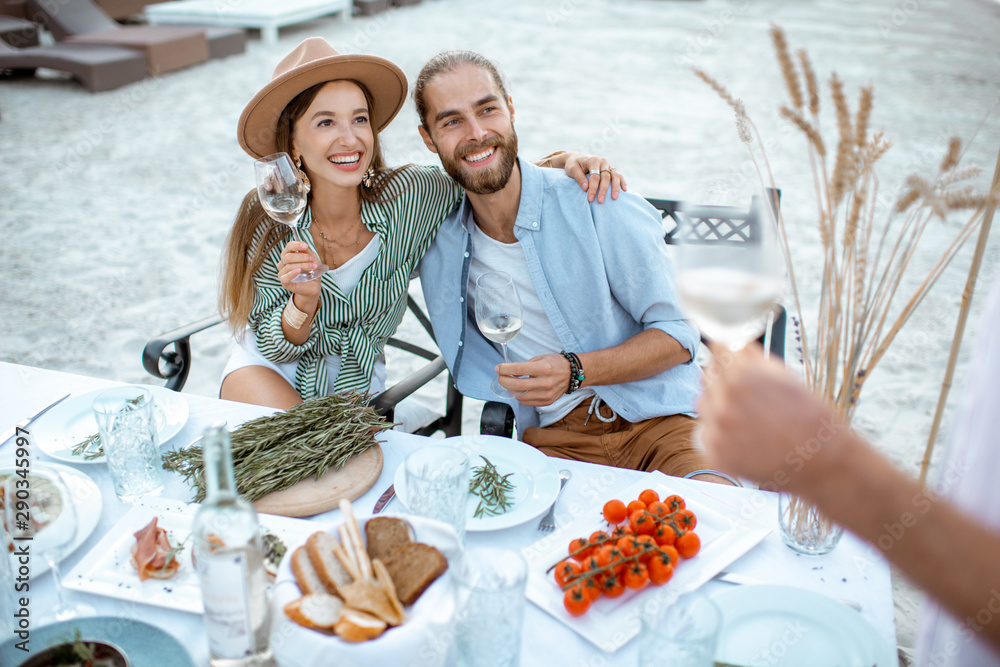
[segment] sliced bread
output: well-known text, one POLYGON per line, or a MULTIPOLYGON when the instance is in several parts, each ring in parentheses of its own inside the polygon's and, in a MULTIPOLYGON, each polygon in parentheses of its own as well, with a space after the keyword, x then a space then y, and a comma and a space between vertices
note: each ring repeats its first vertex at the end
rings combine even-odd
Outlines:
POLYGON ((360 642, 375 638, 382 634, 388 626, 384 621, 364 612, 345 608, 339 620, 334 626, 334 631, 341 639, 351 642, 360 642))
POLYGON ((390 517, 373 517, 367 521, 365 526, 366 540, 366 550, 371 559, 384 559, 401 547, 412 542, 409 524, 401 519, 390 517))
POLYGON ((308 594, 285 605, 284 610, 287 616, 295 622, 304 627, 316 630, 331 630, 340 619, 344 610, 344 603, 338 598, 326 593, 308 594))
POLYGON ((360 580, 344 586, 342 590, 345 602, 349 608, 369 613, 381 619, 391 626, 399 626, 403 621, 403 617, 396 610, 390 601, 384 587, 375 580, 360 580))
POLYGON ((319 531, 309 537, 305 546, 310 562, 327 592, 343 598, 340 588, 350 583, 354 580, 334 553, 335 547, 340 544, 339 540, 327 532, 319 531))
POLYGON ((312 563, 306 547, 302 546, 296 549, 293 553, 291 563, 291 569, 300 590, 305 595, 316 593, 328 593, 327 589, 320 578, 312 563))
POLYGON ((382 560, 395 587, 397 595, 404 605, 412 605, 420 596, 448 567, 447 560, 436 547, 421 543, 410 543, 401 547, 382 560))

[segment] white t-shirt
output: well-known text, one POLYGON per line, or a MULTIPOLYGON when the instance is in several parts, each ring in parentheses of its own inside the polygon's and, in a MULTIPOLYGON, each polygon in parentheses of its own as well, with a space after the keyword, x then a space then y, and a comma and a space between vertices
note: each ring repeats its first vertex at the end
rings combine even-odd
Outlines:
MULTIPOLYGON (((524 323, 519 334, 508 343, 508 358, 511 362, 526 361, 534 357, 549 354, 558 354, 563 348, 546 314, 531 280, 524 254, 519 243, 506 244, 491 238, 474 225, 473 238, 474 253, 471 260, 469 276, 468 305, 470 316, 475 321, 476 280, 484 273, 491 271, 503 271, 510 274, 520 297, 524 323)), ((541 427, 547 426, 561 419, 585 399, 594 395, 593 388, 583 387, 570 395, 563 394, 549 406, 536 407, 541 427)))
MULTIPOLYGON (((941 467, 936 488, 963 510, 1000 534, 1000 456, 997 451, 1000 437, 1000 351, 1000 287, 998 282, 982 319, 979 336, 959 410, 955 419, 948 450, 941 467)), ((979 667, 1000 666, 1000 654, 979 637, 977 631, 991 622, 1000 622, 1000 591, 983 591, 983 608, 976 618, 958 620, 929 600, 921 617, 921 632, 918 650, 918 664, 927 667, 979 667)))

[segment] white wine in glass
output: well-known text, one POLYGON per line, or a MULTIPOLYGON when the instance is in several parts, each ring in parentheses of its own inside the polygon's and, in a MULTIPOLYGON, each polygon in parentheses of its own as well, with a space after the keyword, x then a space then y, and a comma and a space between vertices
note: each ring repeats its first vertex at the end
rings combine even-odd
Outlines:
MULTIPOLYGON (((289 226, 296 231, 299 240, 304 242, 298 223, 307 204, 307 190, 290 156, 283 152, 270 155, 256 161, 255 168, 258 196, 262 206, 269 216, 276 221, 289 226)), ((321 263, 315 270, 301 273, 292 279, 293 283, 307 282, 318 278, 329 271, 329 267, 321 263)))
POLYGON ((712 207, 682 207, 679 212, 680 222, 674 238, 678 249, 678 290, 686 314, 708 339, 727 345, 731 350, 738 350, 762 334, 784 287, 784 264, 778 245, 775 209, 762 192, 751 197, 750 217, 756 222, 749 226, 749 240, 713 240, 704 219, 711 218, 712 207))
MULTIPOLYGON (((505 272, 488 272, 481 275, 476 282, 475 309, 477 323, 480 330, 486 338, 501 345, 504 363, 508 363, 507 344, 520 332, 522 324, 522 308, 518 293, 510 275, 505 272)), ((499 378, 495 378, 491 385, 491 391, 497 396, 503 398, 513 398, 520 394, 511 393, 499 383, 499 378)))

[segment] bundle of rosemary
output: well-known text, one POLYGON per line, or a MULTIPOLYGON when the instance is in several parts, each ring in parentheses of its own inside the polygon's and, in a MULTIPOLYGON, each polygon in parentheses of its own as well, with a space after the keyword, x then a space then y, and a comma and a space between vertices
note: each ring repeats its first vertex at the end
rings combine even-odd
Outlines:
MULTIPOLYGON (((240 495, 252 502, 274 492, 284 490, 309 477, 319 477, 331 469, 339 469, 352 457, 364 451, 374 444, 376 434, 392 426, 368 404, 368 396, 359 392, 324 396, 309 400, 287 411, 247 421, 231 433, 233 462, 237 488, 240 495)), ((203 466, 203 449, 196 445, 184 450, 170 451, 163 456, 164 468, 179 473, 198 490, 194 502, 202 502, 206 493, 203 466)))

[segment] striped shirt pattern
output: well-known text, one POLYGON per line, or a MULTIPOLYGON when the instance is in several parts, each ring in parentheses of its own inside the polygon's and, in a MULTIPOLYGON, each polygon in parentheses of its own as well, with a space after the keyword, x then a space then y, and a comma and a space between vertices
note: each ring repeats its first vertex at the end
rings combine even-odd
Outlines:
MULTIPOLYGON (((356 288, 346 297, 328 273, 322 276, 321 305, 312 323, 308 339, 301 345, 294 345, 285 338, 281 326, 282 312, 290 296, 278 279, 277 267, 284 242, 276 244, 255 276, 255 295, 249 321, 260 351, 269 360, 280 364, 298 360, 294 387, 305 401, 329 392, 325 356, 335 354, 341 356, 341 367, 332 391, 369 390, 375 358, 383 354, 386 341, 395 331, 405 313, 409 277, 433 239, 437 229, 462 195, 462 189, 439 168, 409 166, 397 174, 385 189, 382 203, 361 202, 362 224, 381 237, 381 247, 376 258, 365 270, 356 288)), ((302 237, 318 256, 312 235, 306 232, 312 224, 311 208, 300 223, 302 237)), ((262 224, 254 238, 255 246, 263 238, 266 227, 262 224)))

